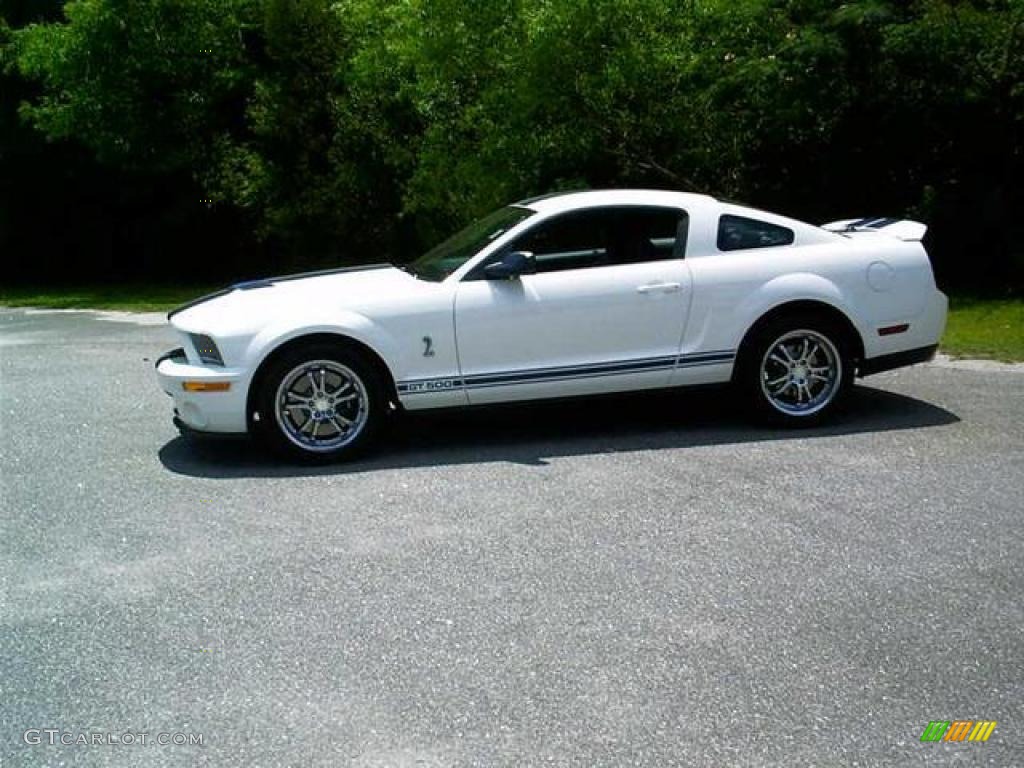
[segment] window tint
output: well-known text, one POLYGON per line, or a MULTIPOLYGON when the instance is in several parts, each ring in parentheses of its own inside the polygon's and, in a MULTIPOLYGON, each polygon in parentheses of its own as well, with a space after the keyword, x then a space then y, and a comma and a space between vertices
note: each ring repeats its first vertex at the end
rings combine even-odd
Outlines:
POLYGON ((538 273, 606 265, 610 263, 611 218, 599 211, 588 211, 563 216, 539 226, 515 242, 511 250, 533 252, 538 273))
POLYGON ((649 208, 651 209, 624 209, 620 212, 617 229, 616 254, 619 263, 636 263, 666 259, 683 256, 686 231, 686 215, 679 210, 649 208))
POLYGON ((564 215, 539 226, 516 241, 509 249, 534 253, 537 273, 645 262, 681 257, 686 233, 686 214, 679 210, 659 208, 602 208, 564 215))
POLYGON ((729 215, 724 215, 720 217, 717 239, 717 245, 720 251, 730 251, 788 245, 794 243, 794 232, 788 228, 744 217, 729 215))
POLYGON ((531 210, 521 207, 511 206, 499 210, 471 224, 404 268, 420 278, 438 282, 446 278, 481 250, 515 226, 534 214, 531 210))

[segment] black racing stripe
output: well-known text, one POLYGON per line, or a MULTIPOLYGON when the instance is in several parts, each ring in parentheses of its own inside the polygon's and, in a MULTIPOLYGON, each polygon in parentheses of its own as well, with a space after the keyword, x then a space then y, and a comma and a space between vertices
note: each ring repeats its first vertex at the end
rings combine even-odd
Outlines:
POLYGON ((272 287, 274 283, 284 282, 322 276, 363 271, 378 270, 393 267, 387 263, 370 264, 327 269, 323 270, 257 279, 237 283, 215 292, 203 296, 174 308, 167 315, 168 320, 178 313, 206 302, 229 294, 235 290, 249 290, 272 287))
POLYGON ((676 357, 663 357, 626 362, 608 363, 527 370, 498 374, 485 374, 465 377, 466 384, 483 384, 496 383, 508 380, 542 380, 558 376, 595 374, 608 372, 615 373, 670 366, 675 366, 676 357))
POLYGON ((729 349, 722 349, 716 352, 701 352, 698 354, 683 354, 679 355, 678 365, 682 366, 690 362, 702 362, 708 360, 715 362, 726 360, 730 360, 736 356, 736 351, 729 349))
POLYGON ((686 357, 678 361, 677 368, 689 368, 693 366, 716 366, 723 362, 729 362, 737 356, 733 354, 717 354, 717 355, 706 357, 686 357))
POLYGON ((482 374, 466 377, 467 382, 479 383, 495 381, 502 379, 530 379, 556 375, 611 371, 618 372, 661 367, 665 365, 672 366, 682 363, 733 359, 734 351, 722 350, 690 355, 638 359, 634 360, 533 369, 491 374, 482 374))
POLYGON ((571 374, 555 375, 540 379, 520 379, 504 381, 483 383, 467 383, 466 389, 477 389, 525 384, 555 382, 599 378, 620 375, 627 373, 642 373, 674 370, 674 364, 667 364, 660 367, 653 367, 638 369, 601 371, 581 374, 571 374))
POLYGON ((264 282, 274 283, 285 282, 323 276, 356 272, 381 270, 394 267, 389 263, 374 263, 368 264, 334 268, 265 278, 264 282))
POLYGON ((868 217, 853 222, 847 226, 847 229, 855 230, 856 229, 880 229, 888 226, 898 221, 898 219, 887 217, 868 217))
MULTIPOLYGON (((478 388, 602 377, 621 374, 647 372, 720 364, 735 359, 735 352, 725 350, 689 355, 643 359, 630 361, 533 369, 495 374, 483 374, 460 379, 464 388, 478 388)), ((410 392, 410 387, 439 380, 437 378, 405 381, 398 384, 398 391, 407 394, 430 393, 460 388, 458 386, 444 389, 417 389, 410 392)))
POLYGON ((881 218, 873 221, 866 227, 873 229, 881 229, 891 225, 899 221, 898 219, 889 217, 891 218, 881 218))
POLYGON ((171 320, 175 315, 188 309, 211 300, 227 295, 233 291, 234 287, 230 287, 205 295, 181 305, 168 312, 167 319, 171 320))
MULTIPOLYGON (((647 358, 628 361, 613 361, 602 363, 594 363, 569 366, 558 366, 483 374, 466 377, 466 381, 487 381, 510 378, 541 377, 548 375, 559 375, 567 373, 575 373, 592 370, 603 370, 611 368, 622 369, 655 364, 673 365, 676 359, 675 355, 656 358, 647 358)), ((440 379, 454 379, 458 376, 450 377, 435 377, 424 379, 409 380, 401 383, 407 385, 418 384, 436 381, 440 379)))
POLYGON ((403 382, 397 383, 396 387, 398 392, 412 394, 459 391, 465 387, 465 383, 460 379, 441 379, 447 381, 457 381, 457 383, 450 387, 426 388, 409 391, 411 387, 418 386, 429 382, 436 381, 436 379, 429 379, 417 381, 403 382))
POLYGON ((718 364, 732 360, 735 356, 731 354, 703 357, 696 359, 688 358, 680 363, 669 363, 656 366, 652 365, 643 367, 633 366, 622 369, 606 369, 598 371, 572 372, 567 372, 563 374, 550 374, 543 377, 524 377, 482 382, 474 378, 466 378, 466 385, 467 389, 474 389, 522 384, 551 382, 595 378, 631 373, 654 372, 662 370, 673 370, 677 367, 687 368, 718 364))

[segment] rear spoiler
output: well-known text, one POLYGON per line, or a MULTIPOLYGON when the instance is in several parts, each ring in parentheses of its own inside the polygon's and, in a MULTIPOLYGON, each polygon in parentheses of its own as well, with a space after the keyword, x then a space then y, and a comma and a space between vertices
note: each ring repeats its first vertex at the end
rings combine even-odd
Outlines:
POLYGON ((872 232, 884 234, 905 241, 921 241, 928 229, 926 225, 919 222, 889 218, 862 218, 837 221, 821 225, 823 229, 833 232, 841 233, 872 232))

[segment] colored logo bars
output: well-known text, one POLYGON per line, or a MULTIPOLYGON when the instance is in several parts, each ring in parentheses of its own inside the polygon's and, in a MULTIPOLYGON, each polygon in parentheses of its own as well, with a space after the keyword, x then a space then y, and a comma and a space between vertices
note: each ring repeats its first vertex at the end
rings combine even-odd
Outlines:
POLYGON ((997 725, 997 721, 978 721, 967 720, 963 721, 930 721, 919 739, 923 742, 935 742, 939 741, 958 742, 966 741, 977 742, 983 742, 987 741, 997 725))

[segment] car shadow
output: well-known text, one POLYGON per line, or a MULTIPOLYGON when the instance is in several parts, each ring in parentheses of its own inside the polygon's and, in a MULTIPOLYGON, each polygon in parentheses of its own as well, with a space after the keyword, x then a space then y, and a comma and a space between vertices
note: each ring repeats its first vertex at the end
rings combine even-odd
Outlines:
POLYGON ((942 426, 958 422, 959 417, 947 410, 908 396, 868 387, 857 387, 846 408, 825 426, 793 430, 753 426, 727 390, 717 389, 693 391, 683 394, 673 392, 639 393, 557 402, 543 402, 463 410, 405 414, 395 419, 376 451, 354 462, 319 465, 292 463, 266 453, 258 444, 247 439, 174 438, 159 450, 159 459, 168 470, 181 475, 208 478, 293 477, 356 473, 402 468, 496 462, 509 462, 531 466, 543 466, 556 457, 785 440, 811 440, 815 438, 942 426))

